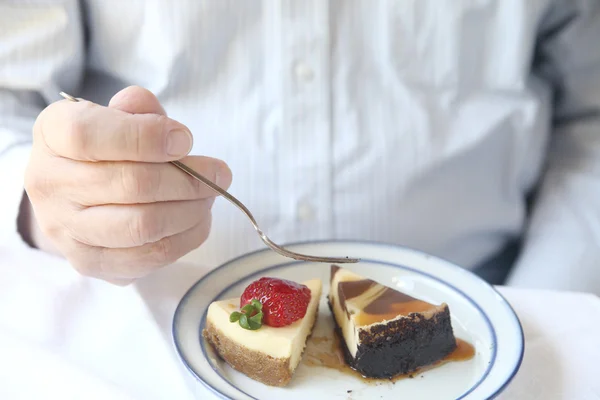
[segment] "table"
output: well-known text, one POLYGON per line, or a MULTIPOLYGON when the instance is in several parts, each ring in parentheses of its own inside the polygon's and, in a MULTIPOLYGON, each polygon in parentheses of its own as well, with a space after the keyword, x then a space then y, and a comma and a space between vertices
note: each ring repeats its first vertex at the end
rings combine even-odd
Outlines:
MULTIPOLYGON (((100 281, 79 276, 63 260, 24 248, 0 248, 0 399, 45 399, 50 398, 73 399, 214 399, 212 395, 196 382, 178 360, 171 341, 171 323, 174 310, 185 291, 209 269, 181 261, 125 288, 115 287, 100 281)), ((526 340, 526 351, 521 370, 500 399, 562 399, 577 400, 600 399, 600 375, 596 370, 600 354, 600 298, 590 294, 516 289, 501 286, 500 291, 514 307, 522 322, 526 340)))

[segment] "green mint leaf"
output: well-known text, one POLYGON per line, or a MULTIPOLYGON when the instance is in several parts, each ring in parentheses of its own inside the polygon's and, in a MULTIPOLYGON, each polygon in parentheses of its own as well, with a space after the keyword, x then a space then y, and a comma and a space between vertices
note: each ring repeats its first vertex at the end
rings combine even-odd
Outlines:
POLYGON ((255 315, 249 318, 249 320, 259 323, 262 323, 263 315, 263 314, 264 313, 260 312, 255 315))
POLYGON ((250 303, 248 304, 246 304, 241 310, 241 312, 247 315, 251 315, 254 313, 255 309, 255 307, 250 303))
POLYGON ((257 311, 261 311, 263 306, 261 302, 256 299, 252 299, 251 303, 257 311))
POLYGON ((242 328, 249 330, 255 330, 259 329, 262 325, 263 314, 261 310, 262 310, 262 304, 258 300, 254 299, 249 303, 247 304, 239 312, 235 311, 231 313, 229 318, 232 323, 237 321, 242 328))
POLYGON ((244 314, 243 314, 240 316, 239 323, 242 328, 250 330, 251 329, 249 324, 248 321, 248 317, 244 314))
POLYGON ((249 330, 259 330, 257 329, 261 328, 262 324, 251 320, 248 320, 249 326, 249 330))
POLYGON ((241 313, 236 311, 236 312, 231 313, 229 319, 231 323, 236 322, 240 319, 241 313))
POLYGON ((264 313, 260 312, 255 315, 249 318, 248 322, 252 330, 254 330, 259 329, 262 325, 263 314, 264 313))

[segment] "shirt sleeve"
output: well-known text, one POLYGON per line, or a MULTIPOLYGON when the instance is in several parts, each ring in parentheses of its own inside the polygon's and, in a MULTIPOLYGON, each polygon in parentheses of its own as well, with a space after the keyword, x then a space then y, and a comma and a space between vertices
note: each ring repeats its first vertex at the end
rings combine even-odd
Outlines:
POLYGON ((561 0, 548 16, 542 31, 536 55, 537 74, 552 83, 555 104, 553 124, 554 128, 548 151, 547 169, 536 197, 522 252, 508 280, 508 285, 583 291, 600 293, 600 0, 561 0))
POLYGON ((80 9, 77 0, 64 0, 36 6, 12 1, 0 3, 0 185, 2 192, 0 199, 0 245, 23 243, 17 231, 17 218, 23 194, 23 179, 32 143, 32 128, 36 117, 49 102, 57 99, 60 90, 73 91, 78 85, 83 68, 84 51, 80 9))

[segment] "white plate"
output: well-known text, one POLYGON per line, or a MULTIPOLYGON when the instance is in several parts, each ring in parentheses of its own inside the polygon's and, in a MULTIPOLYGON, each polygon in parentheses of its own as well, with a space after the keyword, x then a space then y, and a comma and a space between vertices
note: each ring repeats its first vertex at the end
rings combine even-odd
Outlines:
POLYGON ((272 388, 252 380, 234 370, 218 358, 210 347, 200 336, 205 324, 207 307, 214 300, 239 296, 248 283, 262 276, 274 276, 299 281, 315 278, 323 279, 324 287, 317 330, 331 329, 331 315, 326 303, 330 270, 328 265, 299 262, 284 258, 269 250, 252 253, 233 260, 212 271, 193 286, 182 299, 175 313, 173 324, 173 336, 176 348, 183 362, 194 376, 220 398, 240 400, 253 399, 267 400, 368 399, 486 399, 495 397, 506 387, 520 366, 524 349, 523 334, 518 318, 506 300, 489 285, 471 273, 448 262, 413 250, 395 246, 361 242, 318 242, 290 245, 291 249, 309 254, 358 257, 362 259, 361 263, 345 267, 379 282, 433 303, 446 302, 450 307, 455 335, 473 344, 476 350, 475 358, 467 361, 451 362, 419 374, 415 378, 380 384, 365 383, 359 378, 331 369, 300 364, 289 386, 285 388, 272 388))

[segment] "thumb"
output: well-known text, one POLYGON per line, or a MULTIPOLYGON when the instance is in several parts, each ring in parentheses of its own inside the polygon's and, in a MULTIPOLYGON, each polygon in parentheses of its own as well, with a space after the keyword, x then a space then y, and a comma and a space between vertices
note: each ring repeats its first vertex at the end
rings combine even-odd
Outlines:
MULTIPOLYGON (((133 114, 154 114, 167 115, 165 111, 156 97, 153 93, 146 89, 138 86, 130 86, 120 91, 111 98, 108 107, 118 109, 125 112, 133 114)), ((181 160, 185 164, 197 171, 202 171, 212 181, 225 190, 229 188, 232 182, 232 173, 227 164, 223 161, 208 157, 200 156, 188 156, 181 160)))
POLYGON ((108 107, 118 109, 125 112, 133 114, 153 114, 168 115, 154 94, 147 89, 137 86, 130 86, 116 93, 109 102, 108 107))

